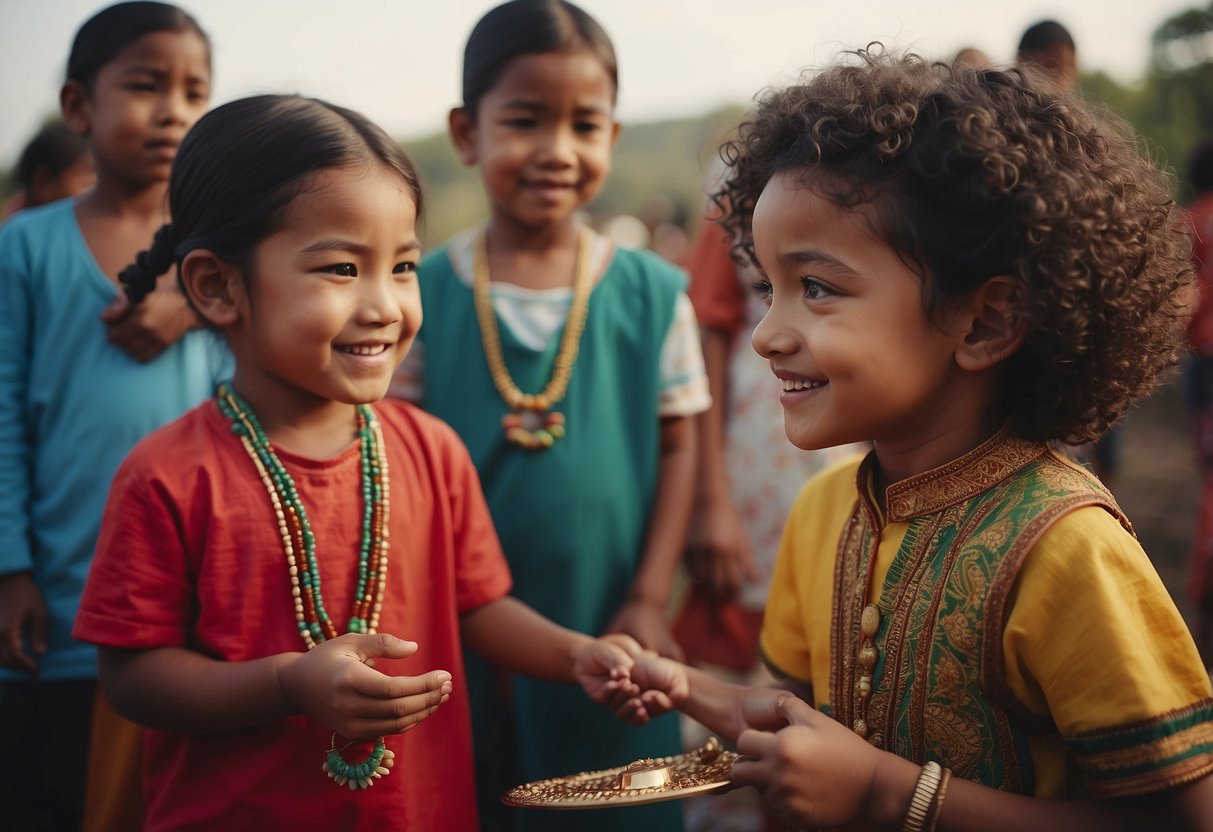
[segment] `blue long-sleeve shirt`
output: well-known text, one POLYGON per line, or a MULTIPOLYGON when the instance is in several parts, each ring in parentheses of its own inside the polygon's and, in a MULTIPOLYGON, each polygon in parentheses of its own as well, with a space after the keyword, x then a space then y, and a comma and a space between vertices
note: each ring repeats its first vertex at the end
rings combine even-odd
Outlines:
MULTIPOLYGON (((108 342, 100 314, 117 296, 118 287, 102 273, 86 244, 75 215, 72 199, 17 214, 0 229, 0 576, 29 570, 46 601, 49 614, 48 652, 39 661, 41 680, 95 678, 95 648, 71 639, 71 629, 93 551, 111 480, 123 457, 140 438, 201 402, 230 371, 230 356, 218 337, 208 332, 190 332, 153 361, 141 364, 108 342)), ((0 679, 31 678, 26 674, 0 669, 0 679)))

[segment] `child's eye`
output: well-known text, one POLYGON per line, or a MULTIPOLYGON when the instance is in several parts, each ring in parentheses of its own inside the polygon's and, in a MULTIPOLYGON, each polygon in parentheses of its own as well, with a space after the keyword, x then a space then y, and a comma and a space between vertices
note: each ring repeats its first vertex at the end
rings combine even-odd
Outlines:
POLYGON ((416 272, 417 264, 411 261, 406 261, 397 264, 394 268, 393 273, 396 274, 410 274, 416 272))
POLYGON ((529 129, 534 128, 537 124, 537 119, 530 117, 516 117, 505 120, 507 126, 519 129, 529 129))
POLYGON ((575 125, 575 130, 580 133, 591 133, 600 129, 600 125, 594 122, 580 122, 575 125))
POLYGON ((758 297, 769 305, 772 297, 772 287, 769 281, 764 279, 759 279, 751 282, 751 288, 758 297))
POLYGON ((156 88, 154 84, 150 82, 131 82, 126 85, 126 89, 130 91, 146 93, 154 92, 156 88))
POLYGON ((800 281, 804 289, 804 298, 807 300, 815 300, 824 298, 835 293, 831 289, 817 279, 809 277, 803 277, 800 281))
POLYGON ((351 277, 357 277, 358 273, 356 265, 352 263, 341 263, 326 267, 325 271, 328 271, 338 276, 351 277))

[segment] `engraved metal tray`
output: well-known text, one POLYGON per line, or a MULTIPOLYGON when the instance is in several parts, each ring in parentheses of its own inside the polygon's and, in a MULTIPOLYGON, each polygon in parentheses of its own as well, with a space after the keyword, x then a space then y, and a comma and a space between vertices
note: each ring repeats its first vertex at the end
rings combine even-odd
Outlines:
POLYGON ((517 807, 555 809, 594 809, 645 804, 679 799, 723 789, 730 784, 729 776, 733 763, 741 757, 737 753, 724 749, 715 737, 711 737, 703 746, 683 754, 660 758, 650 758, 614 768, 547 779, 517 786, 504 793, 501 798, 503 803, 517 807))

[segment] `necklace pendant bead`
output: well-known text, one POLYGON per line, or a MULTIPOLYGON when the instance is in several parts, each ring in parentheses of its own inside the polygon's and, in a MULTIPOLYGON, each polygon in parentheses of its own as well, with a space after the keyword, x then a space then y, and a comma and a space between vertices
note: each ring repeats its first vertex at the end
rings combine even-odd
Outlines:
POLYGON ((879 608, 875 605, 869 604, 863 608, 861 615, 861 633, 868 639, 874 639, 879 630, 881 616, 879 608))
POLYGON ((560 413, 521 409, 505 414, 502 419, 503 431, 508 442, 530 450, 543 450, 550 447, 558 440, 565 436, 564 415, 560 413))
POLYGON ((486 234, 480 237, 473 258, 473 299, 484 351, 494 386, 510 411, 502 419, 503 432, 508 443, 536 452, 550 448, 565 435, 565 416, 549 410, 565 396, 580 346, 580 339, 585 326, 593 280, 592 262, 593 234, 589 229, 582 229, 578 243, 572 298, 558 352, 554 359, 551 377, 542 392, 523 393, 514 382, 506 365, 491 295, 486 234))

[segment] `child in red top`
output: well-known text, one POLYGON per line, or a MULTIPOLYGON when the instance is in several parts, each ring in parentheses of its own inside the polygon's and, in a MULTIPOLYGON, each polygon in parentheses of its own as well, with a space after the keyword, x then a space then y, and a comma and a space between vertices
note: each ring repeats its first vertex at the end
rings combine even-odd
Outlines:
POLYGON ((202 318, 223 333, 235 358, 235 376, 214 398, 135 447, 116 477, 75 635, 100 645, 101 682, 118 711, 150 727, 147 777, 148 829, 473 829, 477 826, 460 642, 514 671, 582 685, 597 699, 629 693, 628 657, 618 646, 557 627, 507 595, 511 580, 466 452, 447 426, 404 403, 377 404, 422 322, 416 270, 421 193, 412 164, 384 132, 356 113, 315 100, 265 95, 224 105, 200 121, 181 147, 169 190, 174 219, 122 277, 135 304, 174 263, 190 300, 202 318))

